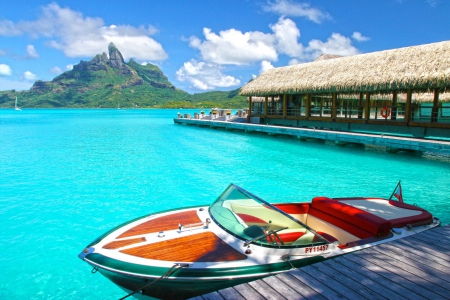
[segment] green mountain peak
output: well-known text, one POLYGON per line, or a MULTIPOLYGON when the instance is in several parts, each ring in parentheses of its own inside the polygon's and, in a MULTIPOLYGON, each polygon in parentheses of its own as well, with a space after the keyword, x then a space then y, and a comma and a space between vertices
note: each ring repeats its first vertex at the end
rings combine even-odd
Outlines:
POLYGON ((162 72, 158 66, 151 64, 142 65, 131 59, 126 64, 122 55, 114 43, 110 43, 108 47, 109 57, 105 52, 96 55, 89 61, 81 60, 79 64, 74 65, 72 70, 67 71, 57 76, 52 81, 45 81, 37 80, 29 91, 8 91, 0 92, 0 107, 14 107, 14 98, 18 97, 22 107, 37 108, 51 107, 94 108, 108 108, 117 107, 118 103, 122 107, 221 107, 220 99, 227 101, 227 107, 231 102, 230 98, 236 99, 239 106, 245 106, 245 98, 232 92, 215 92, 192 95, 175 87, 162 72), (211 95, 209 100, 207 95, 211 95))

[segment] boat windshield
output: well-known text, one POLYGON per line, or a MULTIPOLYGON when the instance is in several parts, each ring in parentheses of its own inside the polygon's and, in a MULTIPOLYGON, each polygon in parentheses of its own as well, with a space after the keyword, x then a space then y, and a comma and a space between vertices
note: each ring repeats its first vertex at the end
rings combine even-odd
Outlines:
POLYGON ((214 203, 210 206, 209 211, 215 222, 225 230, 234 235, 246 241, 246 245, 252 243, 264 246, 273 247, 298 247, 324 244, 329 242, 319 235, 316 234, 305 225, 296 219, 283 212, 271 204, 235 185, 231 184, 214 203))

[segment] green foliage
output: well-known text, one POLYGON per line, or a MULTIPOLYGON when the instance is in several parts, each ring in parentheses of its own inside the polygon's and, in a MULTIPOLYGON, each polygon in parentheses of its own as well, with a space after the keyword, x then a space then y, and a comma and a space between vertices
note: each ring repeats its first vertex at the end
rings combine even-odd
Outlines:
POLYGON ((178 89, 169 82, 167 78, 157 66, 151 64, 143 65, 138 64, 132 59, 120 69, 111 67, 107 62, 101 60, 102 56, 98 55, 89 62, 82 61, 71 70, 59 75, 49 82, 37 81, 29 91, 6 91, 0 92, 0 107, 14 107, 14 101, 17 96, 21 108, 115 108, 119 106, 125 108, 206 108, 216 107, 221 108, 239 108, 247 106, 245 97, 238 95, 239 90, 227 92, 219 91, 202 93, 191 95, 184 91, 178 89))

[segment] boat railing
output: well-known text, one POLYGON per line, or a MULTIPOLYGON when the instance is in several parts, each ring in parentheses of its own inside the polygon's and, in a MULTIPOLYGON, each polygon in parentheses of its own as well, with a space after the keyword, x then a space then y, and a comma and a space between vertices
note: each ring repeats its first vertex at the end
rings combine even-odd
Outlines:
POLYGON ((184 229, 189 229, 190 232, 193 229, 204 228, 208 228, 211 221, 208 217, 205 222, 193 223, 194 224, 182 225, 180 222, 178 226, 179 231, 181 231, 184 229))

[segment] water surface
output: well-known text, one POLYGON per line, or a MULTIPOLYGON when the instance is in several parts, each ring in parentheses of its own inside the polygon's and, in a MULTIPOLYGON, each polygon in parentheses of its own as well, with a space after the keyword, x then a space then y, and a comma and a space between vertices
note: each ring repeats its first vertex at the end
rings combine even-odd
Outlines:
POLYGON ((271 202, 294 201, 308 201, 315 196, 343 197, 348 196, 370 196, 389 197, 398 180, 402 181, 405 202, 418 205, 432 212, 446 224, 450 223, 450 159, 434 155, 389 154, 377 148, 340 147, 327 143, 303 142, 292 138, 270 137, 264 134, 220 130, 172 124, 179 110, 0 110, 0 270, 0 299, 118 299, 126 294, 99 274, 91 274, 89 266, 77 258, 77 254, 92 240, 112 227, 136 217, 158 211, 177 207, 211 203, 230 183, 234 183, 271 202))

